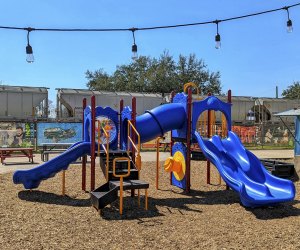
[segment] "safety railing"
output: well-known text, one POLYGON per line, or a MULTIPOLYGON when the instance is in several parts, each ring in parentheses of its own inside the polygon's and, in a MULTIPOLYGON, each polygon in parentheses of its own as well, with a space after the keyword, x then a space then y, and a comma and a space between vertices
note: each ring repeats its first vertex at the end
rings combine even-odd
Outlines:
POLYGON ((135 150, 137 155, 136 154, 135 160, 135 164, 138 170, 138 176, 140 176, 141 164, 141 157, 140 153, 141 149, 140 135, 130 120, 128 120, 127 139, 127 154, 130 155, 130 150, 131 146, 132 146, 135 150), (137 145, 136 145, 131 136, 130 130, 131 131, 132 131, 136 134, 138 141, 137 145), (131 145, 129 144, 131 143, 131 145))
MULTIPOLYGON (((130 155, 130 146, 132 146, 132 148, 134 148, 137 155, 135 157, 135 164, 137 168, 138 172, 138 180, 140 177, 140 172, 142 163, 141 162, 141 157, 140 153, 141 149, 140 135, 137 130, 134 126, 130 120, 128 120, 127 133, 127 154, 130 155), (138 141, 137 145, 136 145, 131 136, 130 130, 131 131, 132 131, 136 134, 138 141), (131 142, 131 145, 130 144, 131 142)), ((140 189, 138 189, 138 206, 140 206, 140 189)))
POLYGON ((97 126, 98 132, 97 130, 98 138, 97 136, 98 144, 98 156, 100 156, 101 147, 102 147, 106 155, 106 171, 105 175, 107 182, 109 177, 108 175, 109 171, 109 136, 110 138, 109 134, 102 125, 100 120, 96 121, 98 122, 97 126), (105 136, 106 140, 106 144, 105 145, 101 139, 102 134, 101 133, 101 128, 105 136))
POLYGON ((120 204, 119 208, 120 214, 121 216, 123 212, 123 178, 128 177, 130 174, 130 162, 131 162, 129 158, 125 157, 120 157, 118 158, 114 158, 113 163, 113 176, 119 178, 120 178, 120 204), (123 174, 117 174, 116 171, 116 162, 119 161, 127 161, 127 173, 123 174))

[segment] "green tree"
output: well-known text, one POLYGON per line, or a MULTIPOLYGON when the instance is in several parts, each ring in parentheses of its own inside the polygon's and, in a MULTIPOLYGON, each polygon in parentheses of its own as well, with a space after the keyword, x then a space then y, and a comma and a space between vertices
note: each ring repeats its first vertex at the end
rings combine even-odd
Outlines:
POLYGON ((85 74, 86 74, 86 78, 89 80, 87 84, 87 87, 91 90, 104 90, 111 91, 113 90, 113 86, 111 84, 111 78, 103 69, 99 69, 94 72, 87 70, 85 74))
POLYGON ((145 92, 158 93, 169 93, 173 90, 177 92, 181 92, 185 83, 189 82, 193 82, 200 87, 202 94, 206 94, 210 92, 213 94, 221 94, 220 72, 210 72, 203 60, 197 59, 195 53, 188 56, 180 55, 177 62, 166 50, 158 59, 156 58, 141 56, 127 65, 118 65, 114 73, 110 75, 102 69, 92 72, 88 70, 86 72, 86 77, 88 81, 87 85, 89 89, 94 90, 119 91, 145 92))
POLYGON ((213 94, 221 94, 220 72, 211 72, 207 69, 207 65, 205 64, 203 60, 198 60, 195 55, 196 54, 192 54, 187 57, 180 55, 177 65, 176 74, 176 82, 179 83, 179 90, 181 90, 183 85, 188 82, 194 82, 200 89, 202 94, 208 94, 209 92, 213 94))
POLYGON ((288 86, 287 89, 283 90, 282 95, 284 98, 291 99, 299 99, 300 97, 300 82, 298 81, 294 82, 293 83, 293 84, 288 86))

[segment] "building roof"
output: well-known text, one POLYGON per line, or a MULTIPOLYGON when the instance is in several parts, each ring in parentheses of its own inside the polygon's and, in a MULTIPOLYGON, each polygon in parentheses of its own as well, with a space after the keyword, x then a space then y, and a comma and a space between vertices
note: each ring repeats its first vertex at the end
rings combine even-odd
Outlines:
POLYGON ((44 87, 38 87, 20 86, 16 86, 4 85, 0 85, 0 91, 9 92, 19 92, 36 93, 48 93, 48 89, 50 88, 44 87))
POLYGON ((162 95, 160 94, 147 93, 129 92, 117 92, 101 91, 97 91, 85 89, 79 89, 61 88, 56 88, 57 91, 61 94, 71 94, 90 95, 106 95, 125 96, 144 97, 160 97, 161 99, 162 95))

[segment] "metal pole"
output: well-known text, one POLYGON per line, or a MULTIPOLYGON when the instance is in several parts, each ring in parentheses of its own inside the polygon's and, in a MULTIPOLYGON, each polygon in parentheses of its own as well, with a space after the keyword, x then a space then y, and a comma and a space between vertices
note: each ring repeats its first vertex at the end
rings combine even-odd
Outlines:
POLYGON ((120 120, 119 127, 119 131, 120 129, 119 136, 120 134, 119 143, 119 147, 121 150, 123 145, 120 144, 122 144, 123 134, 122 116, 122 114, 124 107, 124 101, 122 98, 120 101, 120 107, 119 122, 120 120))
MULTIPOLYGON (((135 128, 136 126, 136 99, 134 96, 132 99, 132 123, 135 128)), ((129 131, 131 132, 133 142, 136 143, 136 135, 133 130, 129 131)), ((136 148, 132 147, 132 159, 134 163, 135 161, 135 149, 136 148)))
POLYGON ((187 109, 187 123, 188 121, 187 128, 187 138, 186 136, 187 142, 187 151, 186 168, 186 192, 189 193, 190 191, 190 180, 191 156, 191 131, 192 107, 192 89, 191 86, 188 90, 187 109))
MULTIPOLYGON (((173 138, 173 134, 171 129, 171 133, 170 135, 171 139, 170 144, 170 156, 172 156, 172 150, 174 143, 173 138)), ((171 94, 170 102, 172 103, 175 96, 175 91, 172 91, 171 94)), ((170 172, 170 185, 172 185, 172 172, 170 172)))
POLYGON ((67 171, 63 170, 62 173, 62 196, 65 196, 65 172, 67 171))
MULTIPOLYGON (((82 158, 82 190, 85 191, 86 191, 86 167, 87 157, 85 154, 82 158)), ((86 107, 86 98, 84 98, 83 101, 83 106, 82 123, 82 133, 83 131, 82 136, 83 141, 84 139, 85 121, 84 111, 86 107)))
POLYGON ((156 188, 158 191, 159 183, 159 146, 160 140, 163 138, 159 137, 156 140, 156 188))
MULTIPOLYGON (((136 99, 134 96, 132 99, 132 124, 135 128, 136 126, 136 99)), ((131 133, 133 142, 136 143, 136 135, 132 128, 131 131, 131 133)), ((135 149, 132 145, 132 160, 135 164, 135 149)), ((131 189, 131 197, 134 197, 135 193, 135 190, 133 189, 131 189)), ((140 190, 138 190, 138 196, 140 196, 140 190)), ((139 174, 138 176, 138 180, 140 178, 139 174)))
MULTIPOLYGON (((232 102, 232 93, 230 89, 229 88, 227 98, 227 102, 231 104, 232 102)), ((228 137, 228 131, 231 131, 231 127, 228 126, 229 125, 227 121, 227 135, 228 137)), ((229 187, 227 183, 226 186, 226 190, 229 190, 229 187)), ((230 118, 231 120, 231 117, 230 118)))
POLYGON ((95 104, 95 97, 94 94, 91 98, 91 135, 91 191, 95 189, 95 118, 96 120, 95 113, 96 109, 95 104))
MULTIPOLYGON (((210 138, 211 136, 211 111, 209 110, 206 112, 208 113, 207 120, 207 137, 210 138)), ((207 160, 207 184, 210 184, 210 162, 211 161, 207 160)), ((208 93, 208 96, 211 96, 211 93, 208 93)))
POLYGON ((122 215, 123 211, 123 178, 121 175, 120 180, 120 215, 122 215))
POLYGON ((149 190, 145 189, 145 210, 148 210, 148 191, 149 190))

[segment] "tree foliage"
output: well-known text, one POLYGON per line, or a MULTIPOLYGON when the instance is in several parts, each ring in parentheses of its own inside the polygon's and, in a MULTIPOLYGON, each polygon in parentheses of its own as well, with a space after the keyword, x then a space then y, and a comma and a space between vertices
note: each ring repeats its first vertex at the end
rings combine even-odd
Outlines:
POLYGON ((293 84, 288 86, 287 89, 282 92, 282 96, 285 98, 290 99, 299 99, 300 97, 300 82, 298 81, 294 82, 293 83, 293 84))
POLYGON ((87 85, 89 89, 94 90, 117 91, 143 92, 156 93, 169 93, 173 90, 177 92, 181 92, 184 84, 188 82, 194 82, 200 89, 202 94, 206 94, 210 92, 214 94, 221 94, 220 72, 210 72, 203 60, 196 58, 195 53, 188 56, 180 55, 177 61, 165 51, 158 59, 156 58, 141 56, 127 65, 119 65, 111 75, 107 73, 102 69, 97 70, 93 72, 88 70, 86 72, 86 77, 88 81, 87 85))

